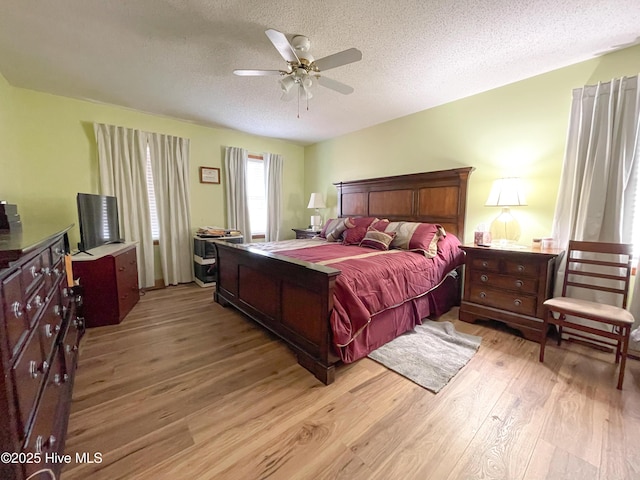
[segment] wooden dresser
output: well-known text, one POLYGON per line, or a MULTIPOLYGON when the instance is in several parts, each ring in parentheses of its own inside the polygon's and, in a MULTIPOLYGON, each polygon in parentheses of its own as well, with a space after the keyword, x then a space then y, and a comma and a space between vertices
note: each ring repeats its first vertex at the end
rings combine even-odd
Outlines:
MULTIPOLYGON (((23 226, 21 231, 0 234, 0 324, 0 358, 3 374, 0 386, 0 449, 5 456, 0 464, 0 476, 3 480, 24 479, 41 469, 50 468, 57 477, 62 465, 51 460, 52 453, 63 455, 79 341, 84 329, 79 310, 82 299, 78 287, 69 287, 65 266, 65 255, 68 251, 67 227, 34 227, 23 226)), ((40 474, 32 478, 49 479, 50 475, 40 474)))
POLYGON ((93 327, 116 324, 120 323, 140 299, 138 279, 136 244, 132 243, 106 245, 95 248, 86 253, 79 253, 73 257, 73 268, 74 278, 78 280, 83 289, 84 297, 84 306, 83 313, 87 327, 93 327))
POLYGON ((479 319, 491 319, 500 321, 520 331, 525 338, 539 342, 544 312, 543 302, 552 295, 556 260, 563 251, 554 249, 546 250, 533 250, 529 248, 518 249, 472 246, 460 246, 465 252, 464 292, 458 319, 472 323, 479 319))

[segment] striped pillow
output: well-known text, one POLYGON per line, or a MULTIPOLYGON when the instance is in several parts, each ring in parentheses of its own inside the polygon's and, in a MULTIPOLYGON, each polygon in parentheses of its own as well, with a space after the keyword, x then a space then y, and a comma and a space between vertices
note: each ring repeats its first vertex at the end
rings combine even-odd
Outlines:
POLYGON ((383 232, 378 230, 374 228, 369 228, 366 233, 359 245, 363 247, 371 248, 381 250, 388 250, 391 243, 396 235, 395 232, 383 232))
POLYGON ((339 219, 339 220, 331 229, 326 232, 326 238, 328 242, 336 242, 342 239, 342 236, 345 231, 346 230, 354 227, 354 225, 349 217, 339 219))
POLYGON ((385 230, 386 233, 395 232, 396 234, 391 246, 393 248, 421 251, 429 258, 434 258, 437 254, 437 249, 438 241, 447 234, 443 227, 436 224, 413 222, 391 222, 385 230))

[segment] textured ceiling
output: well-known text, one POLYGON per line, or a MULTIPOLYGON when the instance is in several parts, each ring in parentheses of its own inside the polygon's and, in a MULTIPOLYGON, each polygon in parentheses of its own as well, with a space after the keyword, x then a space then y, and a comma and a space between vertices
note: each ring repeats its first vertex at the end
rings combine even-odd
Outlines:
POLYGON ((0 5, 0 72, 13 86, 116 105, 147 112, 308 144, 331 138, 607 53, 640 42, 640 0, 428 0, 369 1, 197 0, 146 0, 124 1, 86 0, 1 0, 0 5), (311 39, 311 52, 317 59, 354 46, 362 51, 364 60, 328 71, 327 76, 356 88, 348 97, 318 86, 307 110, 304 104, 297 119, 297 101, 281 102, 277 77, 237 77, 231 73, 236 68, 281 69, 286 65, 264 33, 267 28, 277 29, 288 35, 303 34, 311 39))

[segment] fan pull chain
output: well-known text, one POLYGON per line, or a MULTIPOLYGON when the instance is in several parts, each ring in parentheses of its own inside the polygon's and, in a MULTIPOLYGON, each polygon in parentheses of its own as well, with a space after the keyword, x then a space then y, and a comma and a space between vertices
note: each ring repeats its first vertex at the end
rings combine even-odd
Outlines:
POLYGON ((303 87, 298 86, 298 90, 297 103, 298 104, 297 109, 297 117, 299 120, 300 116, 300 102, 301 88, 303 87))

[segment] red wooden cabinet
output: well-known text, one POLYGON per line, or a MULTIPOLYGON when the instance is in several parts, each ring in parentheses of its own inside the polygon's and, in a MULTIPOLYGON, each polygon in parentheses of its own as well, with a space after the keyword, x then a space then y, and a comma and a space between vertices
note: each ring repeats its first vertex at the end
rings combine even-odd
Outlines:
POLYGON ((76 255, 73 260, 73 269, 74 279, 79 281, 84 293, 84 316, 87 327, 119 324, 139 300, 139 293, 136 248, 135 244, 118 244, 98 247, 90 251, 91 256, 84 253, 76 255))

